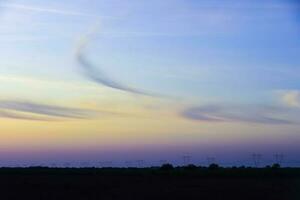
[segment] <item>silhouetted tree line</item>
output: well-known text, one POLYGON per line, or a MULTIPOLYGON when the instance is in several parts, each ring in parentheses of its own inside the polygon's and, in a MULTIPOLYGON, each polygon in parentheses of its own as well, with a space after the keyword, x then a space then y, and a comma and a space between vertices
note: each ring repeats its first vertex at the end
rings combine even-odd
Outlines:
MULTIPOLYGON (((202 169, 217 170, 223 168, 225 167, 223 167, 215 163, 210 164, 208 167, 201 166, 197 166, 193 164, 189 164, 185 166, 175 167, 172 164, 168 163, 164 163, 166 164, 162 164, 162 166, 160 168, 161 170, 166 171, 172 170, 176 168, 180 168, 188 170, 202 169)), ((277 169, 281 168, 281 165, 277 163, 274 163, 274 164, 270 166, 270 165, 265 166, 266 169, 277 169)), ((252 168, 254 167, 247 167, 243 165, 238 167, 237 166, 227 167, 226 168, 237 169, 241 169, 252 168)))

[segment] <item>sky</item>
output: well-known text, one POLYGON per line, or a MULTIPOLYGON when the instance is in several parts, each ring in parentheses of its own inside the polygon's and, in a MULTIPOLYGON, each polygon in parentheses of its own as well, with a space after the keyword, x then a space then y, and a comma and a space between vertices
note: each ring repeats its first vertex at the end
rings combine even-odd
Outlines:
POLYGON ((263 164, 274 162, 274 154, 283 154, 286 166, 300 166, 300 36, 300 5, 297 1, 269 0, 228 0, 224 1, 200 0, 88 0, 0 0, 0 166, 29 165, 60 165, 67 163, 74 165, 100 164, 109 163, 116 166, 135 165, 138 160, 144 160, 145 165, 156 165, 163 160, 177 164, 182 164, 182 157, 188 155, 193 163, 204 165, 212 158, 222 165, 253 165, 252 153, 261 154, 263 164))

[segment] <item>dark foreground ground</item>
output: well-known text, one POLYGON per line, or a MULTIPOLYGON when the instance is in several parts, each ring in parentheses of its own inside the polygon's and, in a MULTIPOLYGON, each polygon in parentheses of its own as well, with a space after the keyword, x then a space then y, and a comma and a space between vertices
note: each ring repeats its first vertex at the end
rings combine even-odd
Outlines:
POLYGON ((0 171, 0 199, 6 200, 15 199, 21 200, 24 199, 34 200, 35 199, 52 200, 69 199, 73 200, 108 199, 137 200, 149 199, 153 200, 160 199, 180 199, 187 200, 192 199, 205 200, 220 199, 258 200, 262 199, 267 200, 300 200, 300 169, 238 169, 205 169, 201 168, 193 169, 176 168, 178 169, 165 170, 157 168, 139 169, 95 169, 91 168, 77 169, 22 168, 16 169, 1 168, 0 171))

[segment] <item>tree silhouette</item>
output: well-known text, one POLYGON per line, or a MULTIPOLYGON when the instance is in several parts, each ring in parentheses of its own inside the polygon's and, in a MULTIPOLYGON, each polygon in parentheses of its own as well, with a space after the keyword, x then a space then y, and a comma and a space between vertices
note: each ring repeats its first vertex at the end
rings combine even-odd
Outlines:
POLYGON ((211 170, 219 169, 220 168, 218 164, 213 163, 211 164, 210 164, 208 168, 211 170))
POLYGON ((272 166, 272 169, 279 169, 281 167, 280 164, 276 163, 275 162, 272 166))
POLYGON ((164 164, 159 168, 162 170, 167 171, 175 169, 174 168, 172 164, 166 163, 168 164, 164 164))
POLYGON ((186 166, 184 166, 184 169, 190 170, 194 170, 197 169, 197 166, 193 164, 189 164, 186 166))

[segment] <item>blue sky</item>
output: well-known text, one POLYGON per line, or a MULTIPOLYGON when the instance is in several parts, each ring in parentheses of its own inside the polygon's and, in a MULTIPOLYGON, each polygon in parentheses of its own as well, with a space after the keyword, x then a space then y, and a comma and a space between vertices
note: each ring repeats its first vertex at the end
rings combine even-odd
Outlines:
POLYGON ((296 4, 288 1, 227 1, 222 4, 212 1, 177 1, 167 2, 153 1, 149 2, 129 1, 92 1, 88 4, 84 1, 61 2, 57 1, 46 2, 36 1, 4 1, 4 24, 2 32, 4 46, 2 56, 6 57, 19 56, 18 61, 11 59, 7 63, 18 67, 8 67, 3 70, 14 73, 58 76, 61 72, 70 78, 76 76, 72 55, 72 50, 76 44, 76 38, 85 33, 96 23, 101 23, 100 27, 89 49, 89 56, 95 62, 100 63, 111 76, 133 85, 138 84, 150 90, 166 93, 194 96, 211 95, 216 95, 220 93, 228 93, 237 97, 248 91, 255 92, 286 89, 299 89, 299 62, 298 55, 300 43, 298 26, 299 22, 296 16, 296 4), (22 62, 31 62, 33 66, 20 66, 22 62), (100 59, 99 54, 103 55, 100 59))
MULTIPOLYGON (((140 143, 147 143, 148 138, 154 144, 159 139, 158 135, 169 131, 173 139, 164 144, 174 145, 183 138, 177 130, 192 134, 192 138, 185 138, 184 144, 197 145, 197 139, 206 138, 212 146, 220 144, 220 140, 230 144, 225 138, 234 138, 242 143, 246 141, 255 144, 255 138, 274 132, 278 142, 282 139, 278 130, 286 132, 286 137, 291 139, 281 144, 284 150, 291 143, 296 144, 300 137, 294 134, 299 133, 300 95, 300 32, 299 3, 295 1, 271 0, 267 1, 245 0, 241 1, 175 0, 153 0, 149 1, 133 0, 81 0, 50 1, 31 0, 1 0, 0 5, 0 76, 1 86, 0 117, 7 118, 25 118, 20 127, 37 132, 42 130, 40 123, 27 124, 26 119, 37 119, 35 115, 47 115, 43 120, 61 115, 69 116, 73 120, 74 111, 82 113, 100 111, 104 115, 110 112, 109 119, 122 127, 128 120, 132 124, 145 125, 146 132, 143 137, 137 136, 140 143), (211 135, 222 130, 223 123, 230 123, 220 138, 211 135), (133 116, 139 115, 150 117, 139 123, 133 116), (258 128, 260 135, 250 133, 253 128, 258 128), (114 116, 118 113, 130 115, 122 118, 114 116), (149 120, 157 115, 159 122, 149 120), (234 135, 231 131, 246 133, 234 135), (168 116, 170 121, 161 125, 168 116), (80 62, 81 57, 85 62, 80 62)), ((67 147, 82 148, 97 138, 108 138, 110 144, 118 148, 133 148, 131 141, 117 146, 120 130, 115 130, 110 123, 101 126, 102 118, 92 119, 93 123, 79 122, 72 125, 76 127, 84 123, 84 128, 78 129, 78 134, 85 134, 88 130, 94 134, 84 142, 77 141, 67 147), (103 129, 109 133, 105 135, 96 132, 103 129)), ((55 147, 55 140, 65 144, 67 135, 64 131, 72 131, 71 125, 66 122, 65 126, 59 125, 54 130, 50 124, 45 125, 45 130, 54 131, 61 134, 48 145, 50 149, 55 147)), ((12 143, 7 148, 11 150, 26 148, 10 138, 3 137, 12 143)), ((16 134, 26 134, 21 131, 12 129, 10 122, 6 122, 6 128, 16 134)), ((38 142, 41 136, 32 135, 27 145, 38 142)), ((141 130, 126 127, 126 134, 131 135, 141 130)), ((295 146, 294 155, 299 150, 295 146)))

